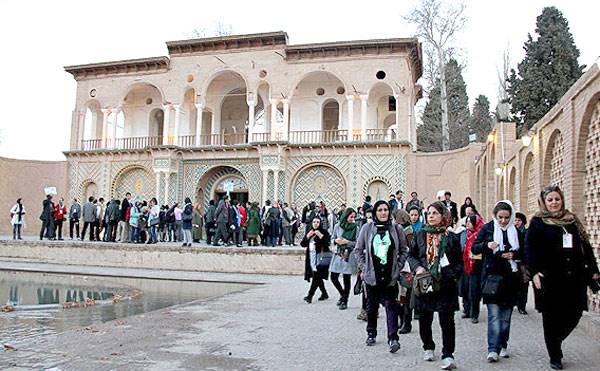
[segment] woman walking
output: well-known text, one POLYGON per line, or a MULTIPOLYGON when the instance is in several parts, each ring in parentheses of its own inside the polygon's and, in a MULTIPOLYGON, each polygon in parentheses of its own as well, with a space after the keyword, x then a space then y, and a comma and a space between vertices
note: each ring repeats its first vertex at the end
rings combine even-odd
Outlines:
POLYGON ((201 212, 201 204, 197 203, 194 208, 193 212, 192 225, 192 240, 194 243, 198 243, 202 240, 204 227, 204 223, 203 216, 201 212))
POLYGON ((159 223, 159 215, 160 211, 157 200, 154 196, 150 201, 148 208, 148 226, 150 233, 150 237, 148 240, 147 244, 157 244, 157 230, 159 223))
POLYGON ((327 231, 322 228, 320 217, 314 217, 300 245, 306 248, 305 267, 305 280, 311 283, 308 294, 303 300, 310 304, 318 287, 321 291, 321 295, 318 299, 320 302, 329 298, 323 281, 328 279, 331 254, 329 247, 330 241, 330 237, 327 231))
POLYGON ((484 225, 483 220, 479 215, 467 216, 466 223, 466 234, 467 240, 463 252, 463 261, 465 274, 467 275, 468 287, 468 300, 470 305, 470 309, 468 318, 471 318, 471 322, 475 324, 479 322, 480 305, 481 297, 481 283, 482 261, 482 254, 473 254, 472 248, 479 232, 484 225))
POLYGON ((371 346, 376 343, 377 329, 377 316, 379 304, 384 304, 386 311, 388 344, 390 353, 396 353, 400 348, 398 333, 398 315, 397 300, 399 292, 398 281, 408 253, 406 238, 401 226, 392 223, 390 207, 386 201, 381 200, 376 202, 372 210, 372 221, 361 228, 355 248, 355 255, 365 284, 367 300, 367 336, 366 345, 371 346))
POLYGON ((337 304, 340 310, 345 310, 347 307, 351 284, 351 276, 357 272, 357 266, 353 251, 355 246, 358 233, 358 226, 355 222, 356 212, 351 208, 347 208, 342 213, 339 223, 335 225, 331 239, 332 245, 335 245, 335 252, 332 258, 330 269, 332 282, 340 294, 340 298, 337 304), (340 273, 343 277, 343 288, 339 281, 340 273))
POLYGON ((258 203, 253 202, 249 211, 248 212, 248 222, 247 228, 248 246, 259 246, 258 238, 261 228, 260 211, 258 207, 258 203))
POLYGON ((140 243, 140 226, 141 204, 139 201, 136 201, 130 210, 130 214, 129 223, 131 231, 132 231, 131 240, 134 243, 140 243))
POLYGON ((416 235, 410 250, 409 263, 414 274, 415 285, 413 291, 413 308, 419 315, 419 331, 424 351, 423 360, 433 362, 435 345, 432 335, 432 325, 434 312, 438 312, 443 344, 442 353, 442 369, 448 370, 457 368, 454 358, 455 342, 455 333, 454 312, 459 310, 457 286, 457 282, 462 272, 462 262, 460 242, 457 235, 447 231, 448 226, 452 224, 452 216, 444 203, 438 201, 428 206, 427 223, 416 235), (429 289, 417 290, 421 287, 429 289))
POLYGON ((21 233, 22 227, 24 223, 24 216, 26 213, 25 209, 22 203, 22 199, 18 198, 15 205, 11 208, 10 212, 11 218, 11 223, 13 227, 13 240, 17 239, 22 240, 21 233))
POLYGON ((181 225, 183 237, 183 243, 182 247, 187 247, 185 246, 192 247, 192 236, 191 229, 192 231, 193 210, 193 206, 189 197, 185 197, 185 204, 182 213, 181 217, 182 225, 181 225))
POLYGON ((487 305, 488 313, 488 350, 487 361, 492 362, 497 362, 499 357, 508 358, 507 347, 510 333, 511 317, 513 309, 517 302, 521 277, 519 266, 521 259, 524 236, 514 227, 515 211, 511 202, 506 199, 497 203, 493 210, 493 220, 486 224, 478 234, 472 248, 472 254, 483 254, 482 289, 483 302, 487 305))
POLYGON ((586 230, 576 215, 565 208, 563 192, 556 186, 550 186, 543 189, 540 195, 539 204, 540 209, 531 220, 526 239, 526 261, 530 272, 533 276, 536 309, 542 313, 545 342, 549 356, 551 369, 562 370, 562 343, 578 324, 583 312, 588 309, 587 287, 598 290, 599 271, 586 230))

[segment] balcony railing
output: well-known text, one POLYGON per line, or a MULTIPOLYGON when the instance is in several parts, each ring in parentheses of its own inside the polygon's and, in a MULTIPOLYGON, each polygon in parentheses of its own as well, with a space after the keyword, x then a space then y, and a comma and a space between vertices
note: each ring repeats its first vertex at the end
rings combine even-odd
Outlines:
MULTIPOLYGON (((224 146, 241 145, 249 143, 247 133, 232 134, 217 134, 201 135, 197 138, 194 134, 176 137, 172 136, 168 137, 164 141, 162 136, 138 137, 132 137, 102 140, 102 139, 81 140, 81 150, 86 151, 100 149, 141 149, 152 146, 173 145, 185 147, 224 146)), ((272 133, 253 133, 251 143, 286 142, 292 144, 329 144, 355 142, 397 142, 396 133, 387 129, 367 129, 364 134, 359 130, 355 130, 352 135, 346 130, 291 131, 286 134, 282 132, 272 133)))

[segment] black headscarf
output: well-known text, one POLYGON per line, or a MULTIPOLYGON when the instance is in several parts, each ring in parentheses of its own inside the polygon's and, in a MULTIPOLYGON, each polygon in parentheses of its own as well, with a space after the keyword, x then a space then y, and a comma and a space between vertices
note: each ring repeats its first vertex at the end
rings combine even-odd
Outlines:
POLYGON ((384 234, 388 230, 392 223, 392 214, 388 202, 382 200, 378 200, 374 205, 372 209, 372 219, 374 224, 377 228, 377 233, 384 234), (379 206, 385 204, 388 208, 388 220, 379 220, 377 217, 377 210, 379 206))

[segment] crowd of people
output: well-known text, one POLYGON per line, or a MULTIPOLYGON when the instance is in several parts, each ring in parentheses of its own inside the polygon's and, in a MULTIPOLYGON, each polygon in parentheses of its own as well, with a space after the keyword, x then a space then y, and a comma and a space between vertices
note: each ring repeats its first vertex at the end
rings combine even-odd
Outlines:
MULTIPOLYGON (((217 202, 211 200, 206 211, 186 197, 183 204, 159 205, 157 199, 133 200, 130 192, 121 200, 90 197, 82 206, 76 198, 68 207, 62 198, 57 201, 49 194, 43 202, 40 238, 63 240, 62 224, 69 221, 69 239, 130 243, 182 242, 185 247, 204 240, 213 246, 295 246, 298 232, 304 233, 299 243, 305 250, 305 279, 311 284, 304 301, 310 304, 319 289, 318 302, 330 299, 324 282, 330 279, 339 296, 337 308, 346 310, 351 293, 361 296, 361 310, 356 319, 366 321, 367 346, 375 345, 377 336, 377 322, 380 305, 385 308, 389 351, 395 354, 400 348, 400 335, 412 332, 412 318, 418 321, 424 361, 434 361, 436 348, 432 330, 434 313, 438 314, 442 337, 441 368, 447 370, 455 368, 455 312, 461 311, 459 297, 462 303, 462 318, 478 324, 481 302, 487 307, 487 362, 496 362, 509 356, 508 346, 513 308, 525 316, 529 285, 533 282, 535 308, 542 313, 544 337, 552 369, 562 369, 562 344, 577 325, 588 304, 588 288, 598 292, 600 273, 586 231, 576 215, 565 208, 563 193, 557 186, 547 186, 540 193, 539 210, 528 223, 526 216, 516 210, 510 200, 499 201, 493 208, 491 221, 484 220, 469 196, 459 209, 448 190, 439 192, 436 201, 425 207, 415 191, 411 193, 411 199, 405 204, 401 190, 373 204, 369 195, 357 209, 342 205, 329 210, 323 201, 311 202, 299 211, 294 204, 267 200, 261 208, 257 202, 242 203, 225 195, 217 202)), ((21 198, 10 210, 14 239, 21 239, 21 230, 26 212, 21 198)))

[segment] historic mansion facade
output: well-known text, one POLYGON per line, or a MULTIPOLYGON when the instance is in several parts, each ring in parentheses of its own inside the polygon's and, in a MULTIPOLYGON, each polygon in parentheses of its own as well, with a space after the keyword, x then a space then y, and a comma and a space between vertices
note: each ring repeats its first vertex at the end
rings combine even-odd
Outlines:
POLYGON ((160 203, 170 203, 188 196, 204 204, 228 191, 238 199, 262 202, 268 199, 280 199, 301 205, 313 200, 322 200, 331 205, 359 205, 366 194, 386 198, 389 193, 406 187, 409 158, 416 148, 415 102, 420 98, 420 88, 416 83, 422 72, 421 46, 415 38, 391 39, 296 45, 289 45, 286 32, 275 32, 167 42, 169 56, 64 67, 77 80, 77 98, 72 120, 70 148, 67 152, 69 197, 86 198, 90 195, 121 198, 128 190, 143 200, 156 196, 160 203))

